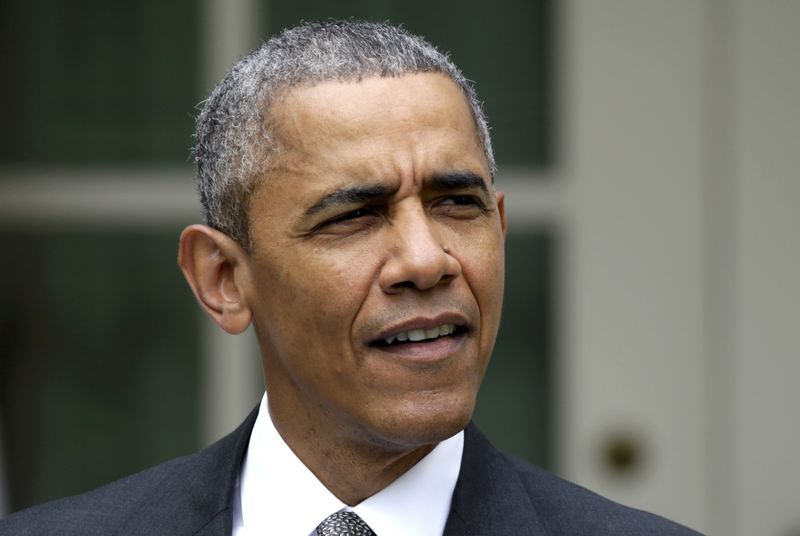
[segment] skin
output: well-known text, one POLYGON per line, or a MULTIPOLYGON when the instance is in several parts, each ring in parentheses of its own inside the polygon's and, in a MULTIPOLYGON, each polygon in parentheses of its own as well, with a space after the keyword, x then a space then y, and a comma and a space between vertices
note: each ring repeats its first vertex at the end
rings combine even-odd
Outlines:
POLYGON ((249 254, 223 233, 195 224, 182 234, 179 261, 201 304, 224 329, 237 334, 252 322, 259 341, 271 416, 280 434, 297 455, 336 496, 351 506, 382 489, 427 454, 436 444, 462 430, 472 415, 477 392, 491 354, 499 323, 503 289, 505 221, 503 194, 493 190, 488 165, 467 104, 458 87, 442 74, 426 73, 348 83, 328 82, 289 91, 270 111, 280 137, 278 157, 250 201, 249 216, 254 246, 249 254), (384 338, 413 329, 428 329, 443 325, 456 326, 455 333, 430 341, 386 346, 384 338))

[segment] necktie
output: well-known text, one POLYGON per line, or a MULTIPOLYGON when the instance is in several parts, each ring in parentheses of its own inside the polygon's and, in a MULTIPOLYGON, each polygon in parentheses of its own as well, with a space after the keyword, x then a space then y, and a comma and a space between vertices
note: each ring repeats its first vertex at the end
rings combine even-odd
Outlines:
POLYGON ((370 528, 358 515, 351 511, 346 511, 342 510, 335 513, 326 518, 317 528, 316 531, 319 536, 377 536, 370 528))

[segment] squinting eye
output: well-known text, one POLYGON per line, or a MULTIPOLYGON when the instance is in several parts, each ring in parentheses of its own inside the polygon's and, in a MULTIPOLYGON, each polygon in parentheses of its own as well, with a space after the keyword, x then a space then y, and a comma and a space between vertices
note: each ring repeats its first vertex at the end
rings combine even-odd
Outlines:
POLYGON ((482 201, 478 198, 474 196, 468 195, 454 195, 446 198, 442 200, 441 204, 445 205, 466 206, 474 206, 483 207, 482 201))
POLYGON ((455 204, 459 205, 476 204, 476 199, 471 196, 461 195, 463 196, 452 196, 445 201, 449 201, 455 204))
POLYGON ((322 226, 332 225, 349 221, 361 218, 368 216, 374 215, 374 211, 367 208, 361 208, 346 213, 336 217, 323 223, 322 226))

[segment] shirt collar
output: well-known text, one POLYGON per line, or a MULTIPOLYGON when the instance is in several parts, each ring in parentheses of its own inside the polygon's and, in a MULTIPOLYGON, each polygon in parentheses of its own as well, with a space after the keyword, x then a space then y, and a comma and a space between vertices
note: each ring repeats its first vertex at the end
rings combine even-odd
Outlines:
POLYGON ((379 536, 410 535, 441 535, 450 510, 450 505, 460 468, 463 449, 463 431, 437 445, 429 454, 408 471, 384 489, 352 508, 348 507, 333 495, 295 455, 277 432, 271 420, 265 393, 260 407, 240 474, 239 489, 239 502, 235 509, 234 534, 238 536, 253 534, 312 534, 319 523, 330 514, 342 509, 354 510, 379 536))

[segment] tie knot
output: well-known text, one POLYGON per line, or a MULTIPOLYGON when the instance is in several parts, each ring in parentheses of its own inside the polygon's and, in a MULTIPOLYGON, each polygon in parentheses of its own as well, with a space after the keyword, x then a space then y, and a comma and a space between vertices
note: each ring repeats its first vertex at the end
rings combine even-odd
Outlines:
POLYGON ((319 536, 376 536, 370 528, 358 515, 351 511, 341 510, 329 516, 319 524, 316 530, 319 536))

